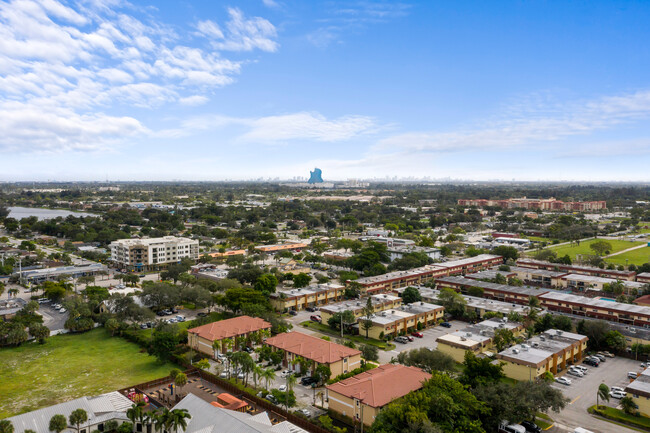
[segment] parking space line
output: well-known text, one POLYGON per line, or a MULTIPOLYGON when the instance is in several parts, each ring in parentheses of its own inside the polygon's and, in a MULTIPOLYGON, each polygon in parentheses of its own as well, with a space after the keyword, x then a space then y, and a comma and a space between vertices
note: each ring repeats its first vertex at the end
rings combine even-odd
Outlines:
POLYGON ((582 395, 580 395, 577 397, 568 404, 570 405, 576 402, 576 401, 582 397, 582 395))

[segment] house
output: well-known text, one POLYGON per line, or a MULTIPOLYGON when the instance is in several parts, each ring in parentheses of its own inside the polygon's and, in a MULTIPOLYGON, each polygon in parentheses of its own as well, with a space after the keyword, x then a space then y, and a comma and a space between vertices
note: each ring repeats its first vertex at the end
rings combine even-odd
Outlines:
POLYGON ((392 401, 422 388, 424 382, 432 376, 416 367, 409 367, 399 364, 386 364, 351 377, 326 387, 328 396, 329 409, 342 415, 353 419, 357 421, 362 420, 363 424, 370 426, 374 421, 381 409, 392 401))
MULTIPOLYGON (((57 414, 63 415, 67 419, 74 410, 81 409, 85 410, 88 416, 88 420, 80 426, 79 433, 89 433, 96 430, 103 431, 105 423, 109 421, 117 421, 118 423, 129 422, 126 412, 133 405, 133 401, 116 391, 93 397, 84 397, 51 406, 8 418, 7 419, 14 426, 14 433, 23 433, 27 430, 31 430, 37 433, 51 433, 49 426, 50 419, 57 414)), ((76 428, 69 426, 62 433, 77 433, 76 428)))
POLYGON ((204 353, 213 357, 219 353, 224 353, 232 349, 239 349, 239 339, 244 338, 247 340, 245 344, 250 344, 251 334, 264 330, 270 331, 271 324, 259 318, 255 318, 248 316, 240 316, 229 319, 219 321, 193 328, 188 330, 188 345, 195 350, 204 353), (215 342, 217 342, 218 349, 214 350, 215 342), (229 342, 232 343, 229 348, 229 342))
POLYGON ((8 320, 14 317, 16 313, 23 309, 27 303, 27 301, 21 298, 14 297, 12 298, 0 300, 0 319, 8 320))
POLYGON ((525 343, 515 345, 497 354, 497 359, 503 363, 503 371, 506 376, 516 380, 534 380, 547 372, 555 374, 566 369, 570 365, 580 363, 586 351, 588 338, 582 335, 555 329, 551 329, 531 338, 525 343))
POLYGON ((331 372, 331 377, 335 377, 353 370, 361 366, 361 351, 354 349, 309 335, 298 332, 286 332, 267 339, 264 344, 275 350, 279 350, 283 352, 282 366, 298 371, 301 369, 298 364, 292 365, 292 363, 298 356, 312 362, 309 370, 313 372, 319 365, 324 365, 328 366, 331 372))

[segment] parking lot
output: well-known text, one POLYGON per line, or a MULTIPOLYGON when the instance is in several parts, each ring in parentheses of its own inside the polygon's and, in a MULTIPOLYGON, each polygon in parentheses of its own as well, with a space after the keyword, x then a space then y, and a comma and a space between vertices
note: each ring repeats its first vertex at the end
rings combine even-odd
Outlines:
MULTIPOLYGON (((623 388, 632 381, 626 377, 628 372, 642 372, 641 362, 619 357, 615 358, 608 358, 598 367, 581 364, 589 369, 588 373, 583 377, 568 375, 565 370, 556 376, 561 377, 568 377, 572 383, 568 386, 556 382, 552 386, 557 389, 561 390, 570 402, 565 409, 558 414, 552 413, 550 415, 558 425, 554 431, 562 432, 567 431, 573 432, 574 427, 582 427, 593 431, 602 432, 616 431, 617 433, 634 432, 632 430, 603 421, 591 416, 587 411, 589 407, 596 404, 596 396, 599 385, 603 382, 610 387, 617 386, 623 388)), ((618 407, 619 399, 611 398, 608 404, 601 401, 601 404, 606 404, 612 407, 618 407)))
POLYGON ((390 362, 391 358, 395 357, 402 351, 415 349, 423 347, 433 349, 437 347, 436 338, 459 330, 469 325, 465 322, 457 321, 450 321, 451 328, 446 328, 439 325, 419 331, 423 334, 422 338, 413 337, 413 340, 405 344, 395 342, 395 349, 388 351, 379 351, 379 359, 380 363, 386 363, 390 362))
POLYGON ((40 304, 40 309, 39 307, 38 313, 42 315, 43 319, 43 324, 50 329, 51 333, 59 332, 64 330, 64 325, 68 317, 69 313, 67 312, 62 313, 52 307, 52 304, 49 302, 40 304))

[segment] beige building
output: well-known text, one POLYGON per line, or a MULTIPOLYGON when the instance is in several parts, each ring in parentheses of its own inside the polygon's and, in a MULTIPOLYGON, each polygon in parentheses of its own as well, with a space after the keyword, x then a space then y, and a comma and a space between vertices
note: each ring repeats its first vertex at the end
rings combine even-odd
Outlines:
POLYGON ((220 353, 224 353, 232 349, 236 350, 240 348, 238 342, 242 338, 246 338, 246 345, 250 345, 254 333, 261 331, 266 331, 270 335, 271 324, 259 318, 255 318, 247 316, 241 316, 211 323, 194 328, 188 330, 188 346, 195 350, 214 357, 220 353), (219 349, 215 350, 214 342, 218 342, 219 349))
POLYGON ((325 283, 302 288, 290 289, 277 289, 276 293, 270 294, 270 301, 276 311, 284 312, 293 310, 298 311, 302 310, 308 307, 318 307, 339 301, 343 298, 345 287, 334 283, 325 283))
MULTIPOLYGON (((323 323, 326 323, 333 314, 339 313, 347 310, 352 311, 357 319, 361 318, 363 315, 363 311, 367 304, 367 298, 363 298, 356 300, 350 300, 324 306, 320 308, 320 312, 323 323)), ((383 311, 400 307, 402 304, 402 299, 397 296, 388 294, 372 295, 370 297, 375 313, 378 313, 383 311)))
MULTIPOLYGON (((416 303, 406 304, 394 309, 387 309, 383 311, 375 313, 370 320, 373 326, 368 330, 368 336, 375 339, 382 339, 382 337, 390 336, 394 337, 406 333, 411 333, 416 331, 434 326, 444 318, 444 307, 438 305, 425 302, 414 302, 416 303)), ((365 335, 366 330, 361 325, 359 331, 361 335, 365 335)), ((361 316, 358 322, 360 326, 365 319, 361 316)))
POLYGON ((424 382, 432 376, 416 367, 409 367, 399 364, 387 364, 349 378, 326 387, 328 395, 329 409, 342 415, 351 418, 356 422, 362 421, 366 426, 370 426, 374 421, 380 410, 392 401, 422 388, 424 382))
POLYGON ((625 391, 633 400, 637 404, 639 412, 644 416, 650 416, 650 368, 641 372, 636 379, 629 384, 625 389, 625 391))
POLYGON ((468 350, 476 355, 490 351, 494 347, 493 338, 497 329, 506 329, 511 331, 515 337, 521 336, 524 331, 524 326, 518 323, 509 322, 505 319, 488 319, 454 332, 438 337, 436 341, 438 350, 449 355, 457 362, 463 363, 465 354, 468 350))
POLYGON ((291 364, 298 356, 312 362, 308 370, 312 372, 321 364, 329 367, 331 372, 331 377, 335 377, 353 370, 361 366, 361 352, 357 350, 312 336, 298 332, 286 332, 267 339, 264 344, 275 350, 280 350, 283 354, 282 363, 284 367, 297 371, 301 370, 299 364, 291 364))
POLYGON ((580 362, 586 351, 588 338, 582 335, 558 330, 548 330, 541 334, 533 337, 525 343, 515 345, 497 354, 497 358, 504 363, 503 371, 506 376, 516 380, 533 380, 546 372, 557 373, 565 370, 568 366, 580 362))
POLYGON ((199 241, 181 237, 169 236, 164 237, 143 239, 123 239, 112 242, 109 246, 111 253, 111 260, 119 267, 139 271, 154 269, 158 269, 169 264, 178 263, 184 258, 189 258, 195 262, 199 257, 199 241))

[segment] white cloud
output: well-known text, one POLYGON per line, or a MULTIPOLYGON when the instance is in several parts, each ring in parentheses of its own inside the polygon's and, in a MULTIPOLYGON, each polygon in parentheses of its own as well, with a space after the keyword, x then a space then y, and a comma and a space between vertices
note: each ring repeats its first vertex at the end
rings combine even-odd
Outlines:
POLYGON ((549 106, 545 105, 528 107, 517 106, 507 112, 507 117, 490 121, 476 127, 452 132, 409 132, 388 137, 379 141, 376 149, 404 149, 412 151, 453 151, 482 148, 502 148, 553 142, 573 136, 585 135, 623 123, 650 117, 650 91, 642 91, 635 93, 621 96, 605 97, 595 100, 549 106))
POLYGON ((111 137, 130 136, 130 130, 147 131, 136 119, 107 116, 101 112, 122 105, 153 109, 172 103, 184 105, 197 105, 206 103, 213 89, 233 83, 246 59, 231 60, 222 56, 220 52, 229 50, 246 51, 256 50, 275 51, 277 47, 275 26, 260 17, 248 18, 238 9, 228 9, 229 17, 223 33, 217 23, 209 20, 202 21, 197 25, 201 36, 191 47, 178 42, 189 35, 180 36, 171 28, 148 15, 136 16, 137 7, 118 1, 111 2, 39 0, 10 0, 0 3, 0 112, 6 112, 13 103, 21 104, 21 117, 3 123, 5 139, 0 138, 0 151, 15 148, 15 141, 19 136, 24 138, 21 151, 47 148, 39 137, 43 136, 55 143, 57 134, 63 134, 61 149, 81 149, 84 137, 93 140, 86 145, 91 148, 106 142, 98 136, 104 133, 111 137), (27 133, 27 119, 42 111, 50 114, 33 125, 46 130, 27 133), (125 125, 126 134, 113 134, 109 125, 125 125), (105 120, 107 128, 99 128, 98 124, 105 120), (57 128, 56 122, 61 122, 62 128, 57 128), (64 131, 78 131, 68 135, 64 131))
POLYGON ((266 7, 273 8, 278 8, 280 5, 276 1, 272 0, 262 0, 262 2, 266 7))

